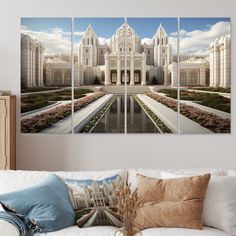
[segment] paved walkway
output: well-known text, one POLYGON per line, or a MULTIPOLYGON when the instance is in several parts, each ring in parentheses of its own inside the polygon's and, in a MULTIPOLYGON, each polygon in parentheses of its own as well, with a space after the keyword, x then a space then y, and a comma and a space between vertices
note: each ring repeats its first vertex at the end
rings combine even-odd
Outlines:
MULTIPOLYGON (((178 116, 177 112, 176 112, 162 104, 149 97, 148 96, 143 94, 139 94, 138 97, 161 119, 174 133, 178 133, 178 116)), ((196 133, 200 134, 205 133, 211 133, 213 132, 201 126, 197 123, 184 116, 180 114, 179 116, 180 122, 180 132, 183 133, 187 134, 196 133)))
POLYGON ((231 94, 229 93, 216 92, 210 91, 201 90, 191 89, 187 89, 187 91, 191 92, 202 93, 217 94, 226 98, 230 98, 229 99, 231 98, 231 94))
MULTIPOLYGON (((73 125, 75 128, 75 132, 79 132, 79 131, 92 116, 97 113, 97 111, 101 109, 101 107, 105 105, 112 97, 114 95, 110 94, 107 94, 91 103, 85 107, 74 113, 73 121, 73 125)), ((41 131, 41 133, 59 133, 63 134, 72 132, 72 116, 68 116, 68 117, 59 121, 52 126, 41 131)))

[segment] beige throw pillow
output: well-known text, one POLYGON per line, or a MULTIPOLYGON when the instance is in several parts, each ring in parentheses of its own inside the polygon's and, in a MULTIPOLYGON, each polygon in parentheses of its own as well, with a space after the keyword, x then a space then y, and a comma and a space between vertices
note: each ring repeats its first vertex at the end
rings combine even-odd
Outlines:
POLYGON ((209 173, 205 175, 185 178, 171 179, 164 180, 137 175, 138 190, 138 194, 143 200, 143 206, 138 211, 135 221, 135 226, 141 230, 154 227, 179 227, 197 229, 202 229, 202 219, 203 205, 209 181, 211 176, 209 173))

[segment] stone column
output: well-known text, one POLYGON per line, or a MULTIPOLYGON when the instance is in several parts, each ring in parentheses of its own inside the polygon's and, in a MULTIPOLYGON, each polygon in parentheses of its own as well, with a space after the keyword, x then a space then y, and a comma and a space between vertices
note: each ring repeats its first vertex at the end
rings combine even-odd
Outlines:
POLYGON ((118 52, 117 57, 117 85, 121 85, 121 73, 120 66, 121 62, 120 59, 121 61, 120 56, 120 52, 118 52))
MULTIPOLYGON (((191 85, 192 84, 192 80, 190 71, 188 70, 186 70, 186 81, 185 85, 191 85)), ((181 85, 182 87, 182 84, 181 85)))
POLYGON ((141 85, 146 85, 146 56, 144 52, 142 54, 142 73, 141 71, 142 75, 141 76, 142 80, 141 85))
POLYGON ((164 84, 165 86, 170 85, 169 76, 168 70, 168 66, 167 63, 164 67, 164 84))
POLYGON ((224 87, 225 82, 224 69, 224 45, 221 45, 220 48, 220 53, 219 51, 220 59, 220 81, 219 85, 220 87, 224 87))
POLYGON ((206 70, 203 66, 203 64, 200 68, 200 85, 205 86, 206 84, 206 75, 205 77, 206 73, 206 70))
POLYGON ((131 52, 131 56, 130 67, 130 85, 134 85, 134 54, 135 53, 131 52))
POLYGON ((35 52, 36 50, 35 45, 33 45, 32 50, 32 87, 36 87, 36 52, 35 52))
POLYGON ((177 67, 177 63, 175 62, 172 63, 171 78, 171 86, 173 87, 177 87, 178 85, 178 78, 177 67))
POLYGON ((109 52, 106 52, 105 57, 105 86, 107 86, 111 84, 110 79, 109 63, 108 53, 109 52))
POLYGON ((224 40, 224 60, 223 58, 224 62, 224 83, 223 87, 230 87, 231 81, 230 82, 231 78, 231 41, 230 36, 226 36, 224 40))
POLYGON ((210 78, 209 85, 210 87, 214 86, 214 51, 212 47, 209 49, 209 58, 210 74, 210 78))
POLYGON ((40 70, 39 85, 40 87, 44 87, 43 76, 43 65, 44 59, 43 50, 44 50, 42 46, 40 44, 39 51, 39 62, 40 60, 39 67, 40 65, 39 70, 40 70))
POLYGON ((65 71, 62 71, 62 85, 65 85, 65 71))
POLYGON ((134 130, 134 97, 132 96, 129 97, 130 101, 130 117, 131 131, 132 133, 134 130))
POLYGON ((121 123, 121 117, 120 119, 121 115, 121 97, 119 96, 117 96, 116 100, 117 98, 117 128, 120 129, 121 123))
POLYGON ((31 42, 29 42, 29 46, 28 51, 29 51, 28 54, 29 52, 28 61, 27 76, 27 87, 31 87, 32 85, 31 86, 32 82, 32 53, 31 42))
POLYGON ((215 87, 219 87, 220 79, 220 64, 219 55, 220 57, 218 46, 218 42, 217 40, 214 44, 214 77, 215 81, 213 82, 215 82, 213 86, 215 87))

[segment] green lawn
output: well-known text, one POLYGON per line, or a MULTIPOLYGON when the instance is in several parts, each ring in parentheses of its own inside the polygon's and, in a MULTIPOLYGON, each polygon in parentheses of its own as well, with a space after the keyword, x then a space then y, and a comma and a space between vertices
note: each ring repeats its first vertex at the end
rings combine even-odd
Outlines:
MULTIPOLYGON (((67 89, 65 90, 52 93, 45 93, 35 94, 33 93, 28 95, 21 98, 21 113, 22 113, 42 108, 49 105, 53 104, 59 101, 66 101, 71 100, 72 96, 71 90, 67 89)), ((74 99, 78 99, 84 97, 86 93, 93 93, 93 91, 88 89, 75 89, 74 92, 74 99)))
POLYGON ((200 90, 214 92, 229 93, 231 92, 231 89, 230 88, 226 88, 218 87, 220 88, 208 87, 198 88, 200 87, 196 88, 192 88, 190 89, 200 90))
MULTIPOLYGON (((209 107, 226 112, 230 113, 230 99, 228 98, 226 98, 217 94, 202 93, 198 92, 198 93, 193 92, 181 91, 180 95, 180 99, 182 100, 186 100, 193 101, 202 105, 209 107)), ((172 98, 177 99, 177 90, 173 89, 163 89, 158 92, 165 93, 168 97, 172 98)))

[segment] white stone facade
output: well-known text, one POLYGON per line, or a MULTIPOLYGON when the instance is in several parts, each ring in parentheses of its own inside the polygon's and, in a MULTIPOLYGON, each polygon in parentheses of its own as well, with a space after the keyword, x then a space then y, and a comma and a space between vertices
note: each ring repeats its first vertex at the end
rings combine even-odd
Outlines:
MULTIPOLYGON (((125 81, 125 64, 127 73, 127 84, 132 85, 145 85, 151 84, 154 77, 160 85, 178 87, 178 67, 180 74, 180 86, 193 86, 230 87, 231 67, 231 40, 230 35, 223 36, 210 44, 207 56, 199 56, 187 54, 183 54, 179 55, 179 68, 177 63, 178 59, 178 55, 172 55, 172 48, 167 34, 161 23, 152 39, 151 43, 147 44, 142 44, 140 38, 128 24, 124 24, 116 30, 109 43, 101 44, 100 43, 91 25, 89 25, 79 45, 78 55, 75 60, 75 68, 74 72, 75 76, 74 83, 75 87, 82 85, 92 85, 98 82, 106 86, 113 85, 122 85, 125 81)), ((69 55, 56 55, 44 59, 44 49, 41 43, 27 35, 21 34, 21 75, 22 87, 64 86, 71 86, 71 64, 69 55)))
POLYGON ((51 59, 47 59, 47 60, 45 63, 45 70, 46 74, 45 85, 48 86, 71 86, 71 63, 59 56, 51 59))
POLYGON ((210 44, 209 51, 210 72, 210 86, 215 87, 230 87, 231 69, 231 43, 230 36, 228 35, 216 40, 210 44))
POLYGON ((124 84, 125 80, 124 70, 125 72, 125 46, 126 44, 127 72, 127 83, 131 85, 138 84, 145 85, 151 81, 154 76, 160 84, 164 84, 164 74, 163 70, 164 66, 172 63, 172 51, 168 36, 161 24, 153 37, 151 45, 142 44, 140 39, 133 29, 127 24, 123 24, 115 33, 111 38, 111 42, 108 44, 101 45, 91 25, 89 25, 79 45, 78 62, 76 66, 75 79, 75 86, 90 84, 92 84, 96 77, 105 85, 119 85, 124 84))
POLYGON ((21 34, 21 81, 22 87, 42 87, 44 86, 43 77, 43 70, 44 56, 44 52, 43 54, 44 49, 42 45, 39 41, 33 39, 29 36, 27 35, 21 34))

